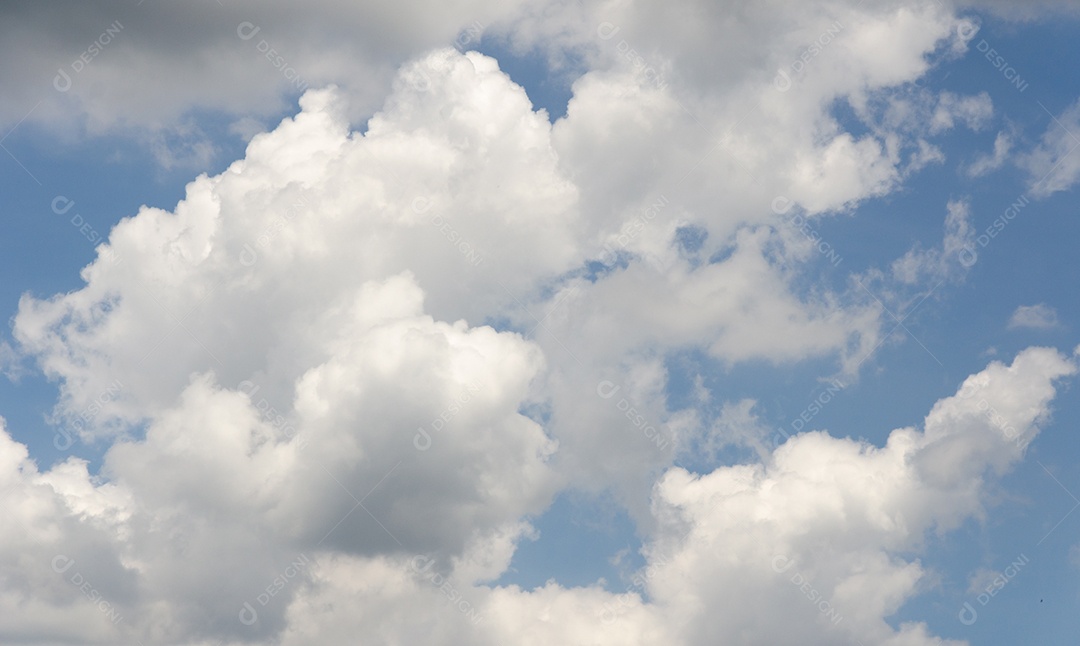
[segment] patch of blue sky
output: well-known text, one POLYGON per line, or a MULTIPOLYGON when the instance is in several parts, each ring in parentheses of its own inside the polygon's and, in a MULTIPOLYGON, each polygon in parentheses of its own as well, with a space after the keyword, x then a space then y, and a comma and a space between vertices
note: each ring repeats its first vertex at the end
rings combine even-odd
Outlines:
POLYGON ((564 586, 590 586, 602 581, 605 589, 614 592, 623 592, 633 585, 633 574, 645 564, 640 554, 641 542, 628 515, 607 495, 595 495, 577 491, 566 491, 558 495, 548 510, 532 522, 539 534, 538 540, 525 540, 520 543, 507 570, 494 584, 500 586, 514 584, 528 590, 543 586, 552 579, 564 586))

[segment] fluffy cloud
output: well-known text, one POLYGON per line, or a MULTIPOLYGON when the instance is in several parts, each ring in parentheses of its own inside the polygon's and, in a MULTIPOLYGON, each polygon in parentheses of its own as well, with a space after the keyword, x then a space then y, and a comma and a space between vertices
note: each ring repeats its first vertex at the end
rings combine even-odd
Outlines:
POLYGON ((310 93, 302 102, 304 110, 272 132, 252 139, 247 157, 216 177, 195 180, 174 213, 147 207, 112 230, 108 251, 84 272, 85 289, 46 301, 24 298, 14 333, 24 348, 38 355, 46 373, 64 379, 61 407, 69 418, 80 414, 117 380, 125 386, 120 396, 105 404, 91 426, 106 430, 114 419, 131 424, 168 405, 194 372, 213 370, 228 386, 254 379, 279 396, 306 370, 334 353, 327 338, 349 321, 357 291, 368 281, 410 272, 425 291, 428 309, 439 319, 478 321, 523 293, 537 276, 568 270, 574 253, 575 189, 558 171, 548 140, 548 124, 488 58, 443 51, 403 73, 400 90, 362 136, 350 134, 333 92, 310 93), (418 73, 432 78, 419 89, 408 83, 418 73), (418 126, 423 121, 441 124, 437 133, 418 126), (430 113, 442 105, 448 110, 445 119, 430 113), (340 190, 359 181, 358 190, 340 190))
POLYGON ((772 643, 939 643, 919 624, 904 625, 896 632, 883 621, 919 590, 919 583, 929 573, 906 553, 919 550, 926 531, 954 529, 964 518, 982 513, 985 479, 1017 461, 1045 419, 1054 393, 1053 380, 1076 372, 1076 365, 1054 350, 1034 348, 1019 354, 1010 367, 997 362, 967 379, 957 394, 936 403, 921 428, 895 429, 881 448, 815 431, 790 438, 765 464, 726 467, 700 476, 678 468, 670 470, 657 485, 654 509, 664 529, 646 551, 656 570, 648 581, 648 593, 680 629, 680 644, 717 643, 750 633, 772 643))
MULTIPOLYGON (((646 565, 627 594, 612 594, 599 587, 567 588, 552 583, 532 591, 477 585, 506 566, 509 547, 522 528, 512 522, 486 539, 477 536, 455 555, 425 549, 425 533, 445 537, 448 517, 464 512, 460 504, 492 514, 493 499, 467 504, 449 483, 469 476, 401 455, 401 479, 385 482, 385 497, 364 494, 380 473, 362 465, 389 448, 346 449, 341 442, 373 439, 338 427, 337 459, 313 453, 331 442, 314 432, 308 445, 279 437, 246 395, 216 388, 207 377, 195 380, 175 409, 154 423, 143 442, 117 444, 106 458, 112 482, 98 483, 74 457, 41 474, 27 459, 26 448, 0 433, 3 487, 19 491, 0 528, 8 537, 0 554, 6 606, 33 590, 34 602, 22 613, 5 613, 4 630, 13 634, 77 609, 77 621, 61 621, 42 633, 53 639, 94 643, 124 637, 165 642, 216 637, 230 643, 282 633, 282 643, 340 643, 358 630, 391 642, 422 634, 429 643, 669 643, 706 644, 754 633, 774 642, 940 644, 920 623, 891 628, 884 620, 915 594, 929 573, 911 554, 919 552, 926 532, 949 530, 984 509, 987 481, 1015 464, 1048 416, 1056 379, 1077 372, 1074 363, 1054 350, 1032 347, 1007 366, 996 362, 966 380, 957 393, 936 403, 921 428, 896 429, 882 448, 814 431, 793 436, 762 463, 725 467, 701 475, 673 467, 656 483, 652 512, 657 527, 645 549, 646 565), (317 541, 305 530, 286 490, 306 493, 305 506, 342 510, 324 502, 335 486, 354 489, 404 542, 398 546, 372 538, 375 522, 336 527, 352 540, 317 541), (410 506, 431 504, 426 513, 408 516, 441 531, 430 532, 395 515, 388 497, 410 506), (410 497, 403 479, 413 479, 427 501, 410 497), (353 473, 340 469, 350 458, 362 467, 353 473), (325 468, 325 478, 305 466, 317 461, 325 468), (450 508, 440 508, 433 495, 445 496, 450 508)), ((438 453, 433 443, 431 455, 449 464, 479 464, 475 456, 459 462, 451 449, 438 453)), ((527 432, 506 427, 506 442, 525 440, 527 432)), ((476 482, 513 482, 514 478, 493 473, 476 482)), ((333 518, 307 521, 324 528, 333 518)), ((491 437, 475 444, 491 451, 491 437)))
MULTIPOLYGON (((407 276, 364 286, 344 315, 349 318, 329 360, 307 371, 296 383, 294 401, 269 402, 251 381, 235 390, 220 388, 211 374, 195 375, 172 407, 152 417, 142 440, 116 442, 105 456, 106 485, 89 478, 84 462, 72 459, 39 476, 27 461, 25 448, 5 438, 4 487, 19 504, 7 517, 9 530, 39 526, 41 534, 5 542, 5 565, 14 570, 5 590, 58 554, 87 565, 79 571, 125 619, 116 634, 138 634, 165 641, 186 639, 195 634, 266 637, 284 628, 284 611, 317 554, 426 554, 445 562, 458 558, 472 579, 490 578, 505 569, 511 543, 529 527, 518 520, 545 507, 551 495, 552 475, 545 463, 555 446, 536 423, 516 412, 542 363, 538 350, 513 334, 436 322, 418 311, 421 294, 407 276), (258 606, 258 619, 249 630, 237 618, 243 602, 251 603, 298 559, 302 575, 291 589, 258 606), (210 592, 205 587, 224 571, 231 573, 210 592), (40 555, 40 565, 28 562, 30 552, 40 555)), ((60 595, 78 596, 59 582, 51 582, 60 595)), ((104 625, 100 617, 86 612, 87 622, 104 625)), ((73 634, 49 633, 58 638, 75 639, 73 634)))
MULTIPOLYGON (((590 79, 582 81, 569 118, 552 127, 488 57, 442 50, 404 68, 392 94, 361 135, 349 131, 344 98, 332 90, 307 93, 300 114, 250 142, 246 157, 218 176, 198 178, 173 213, 149 207, 115 227, 99 260, 85 270, 86 289, 47 300, 23 299, 14 330, 24 350, 36 355, 46 373, 63 381, 58 417, 75 424, 86 439, 122 433, 172 404, 194 374, 212 372, 229 389, 251 380, 288 413, 297 380, 338 352, 331 339, 352 322, 353 299, 365 283, 409 272, 424 292, 425 307, 437 320, 481 321, 506 317, 534 333, 546 357, 566 350, 595 368, 558 378, 571 387, 550 392, 575 419, 599 402, 591 394, 610 366, 621 371, 625 353, 697 344, 730 363, 762 358, 779 363, 838 354, 849 369, 877 343, 877 310, 845 294, 796 295, 788 263, 812 259, 813 243, 786 224, 779 230, 745 225, 763 216, 741 209, 705 217, 655 191, 644 209, 634 201, 599 212, 591 210, 604 162, 591 160, 592 151, 618 144, 595 141, 587 147, 589 115, 578 112, 577 101, 591 101, 590 79), (593 281, 576 276, 602 241, 609 270, 593 281), (705 245, 690 251, 678 239, 681 226, 702 226, 705 245), (607 334, 613 320, 622 320, 623 335, 607 334), (702 262, 720 251, 728 256, 721 261, 702 262)), ((624 428, 613 426, 621 411, 605 410, 610 422, 582 456, 584 466, 605 455, 622 464, 627 457, 604 449, 624 428)), ((837 158, 844 137, 819 150, 807 140, 804 164, 837 158)), ((647 449, 635 487, 649 487, 648 473, 672 460, 647 449)), ((558 440, 573 445, 586 437, 574 424, 553 431, 558 440)), ((654 396, 648 412, 656 425, 676 420, 654 396)), ((566 466, 575 478, 596 479, 571 460, 566 466)), ((615 468, 600 486, 627 478, 615 468)), ((620 195, 625 176, 603 192, 620 195)), ((667 94, 658 94, 659 105, 674 106, 667 94)), ((625 104, 629 111, 649 109, 637 102, 625 104)))
MULTIPOLYGON (((145 207, 115 226, 79 290, 45 299, 24 296, 14 323, 19 348, 62 388, 55 416, 85 439, 109 444, 98 474, 76 457, 40 471, 24 447, 0 431, 0 492, 8 491, 0 537, 0 633, 66 642, 346 643, 361 630, 374 641, 447 644, 654 643, 702 644, 719 642, 941 644, 921 623, 891 628, 886 619, 917 593, 929 574, 916 557, 924 535, 981 514, 988 481, 1018 461, 1049 413, 1055 380, 1077 369, 1053 349, 1028 349, 1009 366, 994 362, 932 408, 921 429, 897 429, 882 448, 814 430, 769 451, 750 399, 719 408, 668 402, 665 359, 689 348, 725 365, 829 360, 851 375, 880 342, 881 312, 860 289, 806 288, 799 271, 821 258, 813 224, 887 192, 942 155, 931 139, 959 125, 981 129, 994 111, 986 95, 937 94, 908 87, 937 61, 964 49, 959 20, 938 3, 834 3, 828 7, 778 2, 689 5, 679 16, 660 3, 423 5, 405 34, 394 10, 360 23, 349 8, 313 6, 300 10, 231 5, 216 19, 169 7, 170 28, 206 26, 183 44, 134 17, 59 101, 41 104, 42 119, 82 113, 96 129, 126 122, 178 132, 194 157, 209 155, 182 119, 192 106, 256 116, 274 108, 286 79, 257 49, 264 38, 311 81, 339 84, 303 94, 300 113, 251 138, 244 157, 218 176, 199 176, 173 210, 145 207), (535 516, 565 487, 614 492, 645 536, 647 565, 627 594, 550 583, 533 591, 495 584, 535 516), (413 58, 415 51, 451 40, 468 20, 490 21, 509 47, 542 50, 553 64, 582 65, 565 118, 553 123, 487 56, 444 48, 413 58), (759 461, 697 473, 672 465, 703 437, 709 450, 725 442, 753 449, 759 461), (314 14, 337 21, 327 47, 313 52, 314 14), (854 134, 833 115, 836 102, 849 104, 866 129, 854 134)), ((949 203, 942 248, 912 250, 879 277, 900 289, 960 276, 954 260, 973 235, 966 202, 949 203)), ((86 41, 74 18, 42 30, 67 43, 86 41)), ((19 93, 0 108, 9 119, 19 93)))

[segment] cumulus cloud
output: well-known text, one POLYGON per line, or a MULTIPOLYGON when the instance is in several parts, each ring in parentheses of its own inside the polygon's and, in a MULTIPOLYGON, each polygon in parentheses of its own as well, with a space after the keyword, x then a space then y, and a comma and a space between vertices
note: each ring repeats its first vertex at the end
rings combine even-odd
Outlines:
MULTIPOLYGON (((5 613, 3 629, 11 633, 66 615, 42 633, 50 639, 76 641, 75 624, 83 644, 132 637, 162 641, 216 637, 232 642, 281 634, 281 643, 340 643, 358 629, 400 640, 423 634, 429 643, 657 643, 707 644, 755 633, 774 643, 942 643, 917 622, 893 628, 884 620, 916 593, 928 573, 915 557, 928 530, 946 531, 984 510, 987 481, 1010 469, 1047 419, 1058 378, 1076 373, 1076 364, 1054 350, 1031 347, 1007 366, 996 362, 965 380, 957 393, 936 403, 920 428, 897 428, 880 447, 815 431, 794 435, 762 463, 723 467, 702 475, 670 468, 655 485, 652 512, 658 528, 644 550, 647 561, 633 590, 618 596, 599 587, 568 588, 552 583, 532 591, 476 584, 507 565, 507 547, 523 529, 513 523, 486 538, 474 535, 456 555, 425 550, 423 534, 463 510, 441 509, 435 500, 402 500, 402 481, 387 484, 384 495, 405 505, 431 504, 412 528, 388 500, 366 491, 379 472, 363 466, 352 475, 341 467, 351 457, 392 451, 374 435, 337 428, 336 460, 313 452, 332 446, 314 431, 306 450, 297 438, 281 439, 245 394, 219 389, 206 377, 196 379, 173 411, 165 413, 142 441, 117 444, 107 455, 111 482, 95 482, 80 459, 71 458, 42 474, 28 461, 25 447, 0 432, 1 484, 20 493, 0 527, 9 537, 0 553, 6 592, 0 603, 12 604, 20 589, 35 591, 33 603, 19 613, 5 613), (303 505, 341 512, 347 505, 317 505, 338 486, 354 490, 372 516, 341 533, 353 540, 318 541, 306 532, 284 490, 311 497, 303 505), (376 513, 394 528, 403 545, 372 539, 376 513), (91 583, 102 603, 82 601, 73 573, 91 583), (324 478, 308 467, 318 461, 327 467, 324 478)), ((402 456, 425 498, 440 492, 459 465, 478 463, 431 448, 446 470, 402 456)), ((506 428, 507 442, 529 434, 506 428)), ((491 513, 489 503, 471 507, 491 513)))
MULTIPOLYGON (((943 644, 923 623, 887 623, 930 575, 916 556, 928 531, 946 531, 983 512, 987 484, 1019 460, 1048 417, 1057 379, 1077 371, 1073 361, 1048 348, 1025 349, 1009 366, 995 362, 932 407, 921 428, 897 428, 880 447, 814 429, 771 448, 751 398, 732 401, 699 385, 695 402, 672 400, 666 359, 693 350, 721 365, 784 366, 816 359, 852 376, 881 340, 881 310, 857 287, 807 289, 799 273, 823 253, 812 225, 890 191, 943 154, 932 140, 955 127, 983 128, 994 111, 988 98, 910 89, 939 59, 963 49, 958 19, 938 3, 789 3, 690 4, 678 17, 663 3, 465 3, 368 12, 318 4, 294 10, 233 3, 216 15, 168 6, 169 33, 125 5, 111 5, 123 27, 72 80, 72 88, 36 107, 42 124, 76 114, 101 132, 127 122, 156 133, 161 164, 203 164, 215 152, 187 118, 192 108, 222 111, 249 142, 244 156, 218 175, 199 175, 173 209, 146 206, 115 225, 77 290, 45 298, 24 295, 13 325, 19 349, 61 388, 53 418, 104 449, 99 472, 73 456, 45 470, 0 426, 0 537, 0 634, 29 643, 347 643, 361 631, 375 640, 440 644, 709 644, 717 642, 943 644), (626 594, 550 582, 534 591, 494 584, 557 491, 571 487, 612 493, 637 524, 646 565, 626 594), (488 25, 511 49, 544 53, 550 65, 580 66, 565 117, 552 122, 490 57, 445 46, 469 20, 488 25), (256 135, 292 80, 260 50, 265 41, 312 87, 300 97, 300 112, 256 135), (751 460, 698 473, 675 462, 701 446, 713 455, 726 445, 745 449, 751 460), (868 128, 851 131, 833 112, 847 103, 868 128), (316 15, 334 24, 325 47, 315 47, 316 15)), ((34 71, 0 65, 16 89, 0 103, 0 119, 16 118, 32 78, 47 78, 97 32, 85 9, 44 27, 43 9, 26 5, 24 27, 2 42, 36 51, 62 42, 34 71)), ((973 236, 967 202, 949 202, 941 248, 914 249, 892 265, 889 279, 903 288, 957 278, 956 258, 973 236)))
POLYGON ((23 299, 14 334, 25 349, 37 355, 46 373, 63 379, 61 412, 69 416, 85 409, 116 379, 126 385, 120 397, 106 404, 93 425, 104 430, 114 420, 132 424, 171 402, 193 372, 212 370, 230 387, 254 377, 276 394, 334 351, 327 338, 347 319, 358 289, 368 281, 410 272, 424 291, 429 310, 439 319, 480 321, 485 314, 520 295, 537 275, 568 270, 574 250, 575 189, 559 172, 547 138, 549 126, 530 106, 521 88, 510 83, 491 59, 444 50, 426 60, 426 71, 409 67, 386 112, 374 116, 364 136, 351 136, 333 91, 314 92, 305 97, 301 114, 251 141, 247 157, 216 177, 195 180, 174 213, 148 207, 118 225, 109 237, 109 252, 124 260, 122 265, 103 259, 86 269, 84 290, 50 300, 23 299), (422 89, 408 85, 409 74, 428 73, 433 81, 422 89), (429 115, 441 100, 457 114, 445 120, 429 115), (444 125, 439 133, 417 128, 428 119, 444 125), (358 176, 365 177, 361 190, 340 191, 358 176), (160 367, 147 377, 147 365, 160 367))

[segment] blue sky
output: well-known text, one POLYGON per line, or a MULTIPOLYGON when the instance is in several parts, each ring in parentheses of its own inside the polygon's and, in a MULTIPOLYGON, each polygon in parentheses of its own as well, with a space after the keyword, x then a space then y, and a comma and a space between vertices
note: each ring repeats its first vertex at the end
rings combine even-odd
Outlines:
POLYGON ((1020 15, 990 4, 807 2, 770 21, 774 3, 687 4, 684 16, 661 16, 655 3, 448 4, 421 17, 318 3, 308 13, 238 2, 179 9, 107 4, 68 21, 26 4, 4 21, 56 46, 30 50, 29 73, 0 65, 10 97, 0 102, 0 305, 9 324, 0 332, 1 504, 10 508, 0 532, 0 616, 32 598, 24 617, 0 620, 3 643, 341 643, 358 630, 373 644, 415 640, 420 624, 429 643, 608 643, 1062 643, 1075 634, 1080 575, 1077 368, 1080 222, 1073 207, 1080 163, 1080 78, 1066 70, 1080 55, 1076 6, 1048 3, 1020 15), (99 49, 65 94, 52 81, 97 40, 99 49), (790 91, 777 91, 772 76, 817 43, 790 91), (311 87, 302 110, 283 70, 292 67, 311 87), (674 451, 657 450, 642 433, 647 423, 674 440, 674 451), (299 553, 316 559, 312 571, 285 573, 299 553), (431 431, 431 452, 410 444, 416 427, 431 431), (243 19, 261 28, 251 41, 234 34, 243 19), (421 554, 439 576, 408 569, 421 554), (830 626, 818 598, 845 616, 830 626), (659 194, 668 205, 638 228, 659 194), (208 29, 187 42, 174 25, 208 29), (1023 436, 1022 448, 999 437, 1004 427, 1023 436), (119 19, 125 27, 106 43, 102 30, 119 19), (845 26, 832 41, 819 36, 838 19, 845 26), (286 418, 308 443, 282 435, 286 418), (478 267, 461 262, 468 249, 485 259, 478 267), (245 244, 259 252, 253 264, 238 255, 245 244), (124 260, 111 266, 103 241, 124 260), (261 613, 245 623, 244 602, 261 613))

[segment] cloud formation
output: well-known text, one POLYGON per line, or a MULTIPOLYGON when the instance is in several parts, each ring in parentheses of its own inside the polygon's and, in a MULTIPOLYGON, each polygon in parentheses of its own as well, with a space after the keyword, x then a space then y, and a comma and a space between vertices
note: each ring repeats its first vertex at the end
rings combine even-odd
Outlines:
MULTIPOLYGON (((920 559, 926 537, 985 514, 994 481, 1014 467, 1049 418, 1059 380, 1076 373, 1075 359, 1050 348, 1030 348, 976 373, 932 406, 920 426, 893 429, 882 446, 837 435, 815 423, 773 448, 753 401, 695 385, 694 398, 673 397, 668 359, 692 351, 725 368, 816 363, 853 379, 885 341, 882 299, 960 281, 975 232, 967 199, 947 202, 941 246, 915 246, 880 270, 849 269, 819 229, 945 159, 935 140, 958 128, 983 131, 996 110, 988 95, 937 92, 913 85, 939 62, 964 52, 966 22, 935 2, 691 3, 677 16, 663 3, 459 3, 362 12, 331 3, 292 10, 233 3, 215 18, 182 6, 161 9, 170 31, 115 6, 121 27, 105 43, 83 10, 40 29, 42 44, 3 30, 34 52, 52 42, 79 61, 76 42, 98 48, 34 118, 44 123, 78 114, 92 132, 131 125, 162 138, 176 132, 189 156, 204 161, 213 153, 184 122, 195 109, 220 110, 249 141, 244 156, 218 175, 199 175, 174 209, 145 206, 113 227, 78 289, 46 298, 24 295, 13 324, 19 351, 60 386, 53 422, 68 438, 102 447, 101 469, 73 455, 45 469, 0 425, 0 633, 9 643, 351 643, 359 633, 379 643, 504 644, 947 644, 924 623, 889 620, 935 575, 920 559), (550 582, 533 590, 496 583, 557 493, 571 489, 610 493, 635 522, 645 562, 628 592, 550 582), (553 120, 490 57, 451 46, 475 20, 510 50, 536 53, 576 74, 565 118, 553 120), (299 90, 299 113, 256 135, 258 121, 299 90), (324 48, 316 47, 314 14, 334 26, 324 48), (751 460, 721 464, 721 448, 749 448, 751 460), (709 468, 694 471, 684 459, 703 444, 709 468), (811 267, 830 278, 807 286, 811 267)), ((1070 183, 1064 151, 1048 138, 1028 157, 1031 173, 1053 163, 1057 188, 1070 183)), ((0 119, 15 120, 29 83, 7 62, 0 69, 17 90, 0 103, 0 119)), ((1054 310, 1040 304, 1016 310, 1009 326, 1050 327, 1054 310)), ((44 9, 27 6, 24 26, 45 21, 44 9)), ((162 144, 158 161, 179 164, 176 148, 162 144)), ((995 158, 972 165, 974 175, 1001 165, 995 158)))

